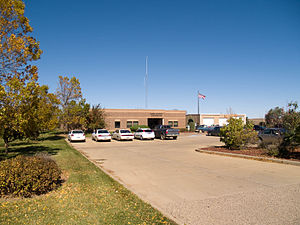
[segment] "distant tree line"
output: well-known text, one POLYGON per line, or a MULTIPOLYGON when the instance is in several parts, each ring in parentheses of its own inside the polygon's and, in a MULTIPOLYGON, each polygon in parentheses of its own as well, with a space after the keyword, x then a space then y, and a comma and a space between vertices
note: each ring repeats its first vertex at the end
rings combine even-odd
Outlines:
POLYGON ((297 102, 290 102, 287 106, 287 107, 286 111, 284 108, 276 107, 272 109, 271 108, 265 116, 265 119, 267 127, 283 128, 286 131, 284 135, 283 141, 279 144, 278 149, 278 154, 284 156, 295 150, 295 148, 299 147, 300 145, 300 114, 299 107, 297 102))

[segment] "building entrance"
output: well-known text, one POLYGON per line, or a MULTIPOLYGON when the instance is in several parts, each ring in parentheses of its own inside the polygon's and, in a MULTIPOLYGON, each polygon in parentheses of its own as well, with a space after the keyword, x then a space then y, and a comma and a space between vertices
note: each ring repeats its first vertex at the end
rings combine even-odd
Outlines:
POLYGON ((152 129, 156 128, 155 127, 155 126, 160 125, 162 125, 163 121, 163 119, 161 118, 148 118, 148 126, 152 129))

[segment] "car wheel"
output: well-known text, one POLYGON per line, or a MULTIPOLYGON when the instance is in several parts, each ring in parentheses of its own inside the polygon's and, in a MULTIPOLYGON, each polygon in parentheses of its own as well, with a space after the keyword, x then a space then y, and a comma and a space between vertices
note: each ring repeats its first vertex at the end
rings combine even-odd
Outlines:
POLYGON ((163 134, 161 134, 160 138, 162 139, 160 140, 165 140, 166 136, 163 134))
POLYGON ((177 138, 177 136, 174 136, 173 139, 176 140, 177 138))
POLYGON ((143 140, 143 136, 141 134, 140 139, 141 140, 143 140))

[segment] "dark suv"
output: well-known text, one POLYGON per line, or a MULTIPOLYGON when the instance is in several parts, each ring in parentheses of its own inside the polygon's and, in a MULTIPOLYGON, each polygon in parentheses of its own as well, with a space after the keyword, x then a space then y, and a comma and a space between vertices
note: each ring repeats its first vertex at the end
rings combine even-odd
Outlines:
POLYGON ((266 143, 267 144, 279 142, 283 139, 283 136, 285 132, 285 130, 281 128, 268 128, 266 129, 261 131, 258 135, 260 142, 266 143))
POLYGON ((256 131, 260 132, 266 129, 266 128, 258 125, 254 125, 253 129, 256 131))
POLYGON ((207 125, 198 125, 197 127, 196 125, 195 132, 204 132, 207 127, 207 125))
POLYGON ((219 126, 214 126, 216 127, 212 127, 214 128, 207 131, 207 136, 220 136, 220 129, 223 127, 219 126))

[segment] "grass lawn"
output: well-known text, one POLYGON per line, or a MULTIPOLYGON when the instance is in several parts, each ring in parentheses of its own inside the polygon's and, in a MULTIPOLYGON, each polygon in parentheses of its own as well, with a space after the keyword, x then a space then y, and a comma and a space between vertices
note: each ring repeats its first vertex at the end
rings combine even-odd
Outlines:
POLYGON ((0 224, 175 224, 149 205, 141 200, 135 195, 116 182, 99 169, 66 143, 63 137, 52 135, 46 135, 38 141, 34 142, 16 142, 11 145, 8 157, 3 152, 4 150, 2 142, 0 149, 0 160, 20 154, 34 154, 37 152, 45 151, 51 154, 63 171, 66 180, 60 188, 45 195, 28 198, 0 198, 0 224))

